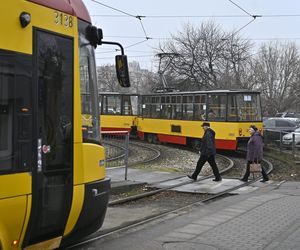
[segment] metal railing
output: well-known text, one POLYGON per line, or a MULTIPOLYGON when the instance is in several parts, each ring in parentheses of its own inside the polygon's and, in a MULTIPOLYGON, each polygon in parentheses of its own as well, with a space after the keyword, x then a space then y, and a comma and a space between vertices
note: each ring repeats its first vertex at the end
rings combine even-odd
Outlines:
POLYGON ((124 174, 125 176, 125 180, 127 180, 128 167, 128 163, 129 141, 129 132, 127 131, 103 131, 101 132, 102 138, 102 143, 105 149, 106 155, 106 168, 124 168, 125 170, 124 174))
POLYGON ((298 160, 300 156, 300 133, 294 132, 289 132, 285 130, 274 130, 266 128, 265 128, 263 133, 264 137, 264 143, 266 147, 275 148, 282 152, 288 153, 292 154, 295 160, 297 159, 298 160))

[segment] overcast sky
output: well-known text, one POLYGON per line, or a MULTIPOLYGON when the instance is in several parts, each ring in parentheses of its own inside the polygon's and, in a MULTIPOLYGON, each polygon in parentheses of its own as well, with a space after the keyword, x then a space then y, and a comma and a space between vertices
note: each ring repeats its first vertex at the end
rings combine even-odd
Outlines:
MULTIPOLYGON (((141 67, 155 71, 158 65, 158 61, 152 48, 157 48, 159 42, 170 38, 170 34, 176 34, 181 31, 184 24, 189 23, 194 25, 198 25, 209 20, 214 20, 215 23, 221 26, 223 30, 228 31, 238 30, 247 24, 239 33, 241 37, 249 39, 258 46, 262 43, 277 40, 281 42, 289 41, 293 41, 300 45, 300 0, 294 0, 187 0, 183 1, 175 0, 109 0, 84 0, 92 18, 92 23, 103 30, 104 40, 120 42, 124 47, 129 61, 138 61, 141 67), (254 20, 252 15, 261 15, 254 20), (135 16, 141 16, 140 20, 135 16)), ((98 47, 96 51, 97 65, 110 64, 114 64, 115 49, 118 47, 103 45, 98 47)))

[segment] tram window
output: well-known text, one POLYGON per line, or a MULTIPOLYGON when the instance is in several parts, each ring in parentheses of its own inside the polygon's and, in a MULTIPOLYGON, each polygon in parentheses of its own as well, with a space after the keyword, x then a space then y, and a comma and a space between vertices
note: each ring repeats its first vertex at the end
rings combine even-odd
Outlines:
POLYGON ((180 104, 173 104, 172 109, 172 111, 173 119, 182 119, 182 105, 180 104))
POLYGON ((122 114, 125 115, 132 115, 132 108, 130 96, 125 96, 127 95, 123 96, 122 103, 122 114))
POLYGON ((228 95, 228 99, 227 112, 227 120, 230 121, 235 121, 239 120, 238 117, 237 110, 237 106, 236 95, 228 95))
POLYGON ((31 68, 32 62, 30 56, 16 55, 12 52, 5 52, 3 56, 0 50, 0 173, 5 173, 18 172, 28 170, 31 164, 32 140, 32 109, 31 104, 32 100, 31 91, 31 68))
POLYGON ((83 114, 90 114, 91 112, 91 108, 90 95, 88 94, 82 94, 82 110, 83 114))
POLYGON ((143 99, 143 103, 151 103, 151 97, 147 96, 142 97, 143 99))
POLYGON ((161 104, 152 104, 151 107, 151 118, 160 118, 161 104))
POLYGON ((222 94, 216 94, 212 95, 209 95, 208 98, 208 103, 207 120, 210 121, 225 121, 226 115, 226 95, 222 94))
POLYGON ((103 114, 110 114, 112 115, 121 114, 121 96, 115 95, 108 95, 110 96, 105 96, 103 102, 103 114))
POLYGON ((171 97, 169 96, 165 96, 165 97, 161 97, 161 101, 164 98, 165 104, 162 104, 161 107, 161 118, 168 119, 172 119, 172 107, 170 103, 171 97))
POLYGON ((102 102, 103 96, 101 95, 98 96, 99 108, 99 112, 102 113, 102 108, 101 110, 102 104, 102 102))
POLYGON ((182 119, 182 105, 180 100, 180 96, 171 96, 170 101, 171 99, 171 119, 182 119), (176 100, 179 100, 179 103, 176 102, 176 100))
POLYGON ((260 121, 262 120, 261 109, 260 101, 260 97, 258 93, 252 94, 246 93, 248 94, 238 94, 236 97, 237 101, 238 115, 239 121, 260 121))
POLYGON ((205 120, 206 118, 206 95, 197 95, 195 96, 194 109, 194 119, 197 120, 205 120))
POLYGON ((149 117, 150 117, 151 113, 151 97, 147 96, 142 96, 141 99, 142 97, 141 107, 142 117, 146 118, 149 117))
POLYGON ((130 96, 131 108, 132 115, 137 115, 138 113, 138 96, 130 96))
MULTIPOLYGON (((13 113, 12 110, 12 105, 9 105, 7 101, 5 105, 4 103, 0 105, 0 171, 9 170, 12 168, 13 164, 13 147, 12 149, 13 143, 13 136, 12 127, 13 129, 12 120, 13 113)), ((0 95, 2 100, 3 92, 3 87, 2 82, 0 79, 1 83, 1 91, 0 95)))
POLYGON ((193 120, 193 104, 183 104, 183 119, 186 120, 193 120))
POLYGON ((152 117, 151 116, 151 104, 143 104, 142 107, 142 116, 146 118, 152 117))
POLYGON ((169 104, 164 104, 163 106, 162 104, 161 114, 161 118, 168 119, 172 119, 172 106, 169 104))
POLYGON ((154 96, 153 95, 151 102, 154 103, 161 103, 160 97, 154 96))
POLYGON ((183 112, 183 119, 186 120, 193 120, 193 96, 191 95, 189 96, 183 96, 182 102, 183 102, 182 106, 183 112))

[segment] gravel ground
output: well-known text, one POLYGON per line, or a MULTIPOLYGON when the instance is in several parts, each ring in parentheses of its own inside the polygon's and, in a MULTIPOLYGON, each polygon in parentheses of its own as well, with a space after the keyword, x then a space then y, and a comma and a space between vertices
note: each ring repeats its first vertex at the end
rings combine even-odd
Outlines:
MULTIPOLYGON (((199 158, 199 154, 186 149, 183 147, 178 147, 170 145, 155 144, 157 145, 148 144, 160 150, 161 154, 160 158, 156 161, 141 165, 135 166, 138 168, 149 168, 157 170, 158 169, 164 171, 174 171, 186 174, 192 173, 194 171, 197 162, 199 158)), ((284 153, 278 154, 279 153, 271 154, 266 152, 264 158, 272 163, 274 168, 272 173, 269 175, 270 179, 277 181, 300 181, 300 165, 291 160, 289 160, 290 156, 284 153)), ((245 157, 234 152, 222 151, 224 152, 217 152, 228 157, 234 161, 234 167, 223 175, 224 177, 233 178, 240 178, 243 176, 246 166, 246 162, 245 157)), ((217 155, 216 160, 219 169, 225 168, 229 163, 221 157, 217 155)), ((201 175, 208 175, 212 174, 211 168, 207 162, 201 171, 201 175)), ((136 147, 130 151, 134 151, 133 157, 139 157, 147 152, 143 149, 139 149, 136 147)))
MULTIPOLYGON (((159 144, 153 145, 152 146, 161 151, 161 155, 158 160, 154 161, 144 164, 140 164, 134 167, 139 168, 150 168, 156 170, 168 171, 172 171, 179 172, 184 174, 188 174, 193 172, 196 166, 197 162, 199 158, 199 153, 191 151, 182 147, 178 147, 170 145, 165 145, 159 144)), ((218 155, 216 158, 216 162, 220 170, 228 166, 228 161, 218 155)), ((135 149, 131 148, 132 153, 134 150, 134 155, 130 155, 130 157, 140 157, 140 155, 145 154, 145 150, 140 148, 135 147, 135 149)), ((202 172, 201 170, 201 175, 210 175, 212 172, 210 167, 207 162, 203 167, 202 172)))

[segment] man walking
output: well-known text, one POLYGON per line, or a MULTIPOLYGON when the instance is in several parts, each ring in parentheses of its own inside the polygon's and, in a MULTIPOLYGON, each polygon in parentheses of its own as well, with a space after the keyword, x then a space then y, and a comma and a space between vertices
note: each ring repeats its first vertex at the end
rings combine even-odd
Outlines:
POLYGON ((206 161, 208 161, 213 171, 215 177, 216 178, 212 180, 218 182, 222 180, 222 179, 215 161, 216 150, 215 145, 215 133, 210 127, 210 123, 206 122, 205 122, 200 126, 202 126, 205 132, 204 133, 201 144, 200 151, 201 154, 196 166, 196 168, 193 174, 191 175, 187 175, 187 177, 196 181, 199 174, 202 168, 206 161))

